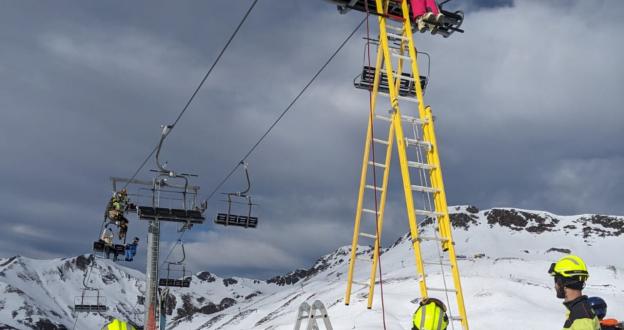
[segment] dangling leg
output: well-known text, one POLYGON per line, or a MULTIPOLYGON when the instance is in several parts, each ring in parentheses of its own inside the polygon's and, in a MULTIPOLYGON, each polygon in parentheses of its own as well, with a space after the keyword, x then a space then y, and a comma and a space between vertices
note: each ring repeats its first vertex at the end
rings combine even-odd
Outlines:
POLYGON ((119 221, 119 239, 125 241, 125 239, 128 227, 128 220, 124 217, 122 215, 119 221))

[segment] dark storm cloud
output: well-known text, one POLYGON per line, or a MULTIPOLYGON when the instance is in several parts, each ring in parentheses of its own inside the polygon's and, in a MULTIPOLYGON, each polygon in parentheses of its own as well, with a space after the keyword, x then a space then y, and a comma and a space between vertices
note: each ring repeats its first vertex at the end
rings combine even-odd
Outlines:
MULTIPOLYGON (((38 257, 68 256, 87 252, 100 227, 103 210, 111 191, 108 176, 130 176, 158 140, 160 125, 172 122, 250 3, 241 1, 213 1, 192 3, 127 3, 123 2, 57 3, 15 2, 0 12, 0 37, 3 42, 0 63, 0 103, 3 115, 0 132, 3 184, 0 189, 1 249, 3 255, 19 254, 38 257)), ((624 11, 620 2, 545 2, 452 1, 448 8, 466 8, 465 34, 446 39, 417 34, 418 47, 432 54, 431 81, 426 98, 436 113, 441 155, 450 204, 475 204, 481 207, 510 206, 548 210, 561 213, 594 212, 622 214, 623 135, 621 45, 615 43, 623 26, 619 18, 624 11)), ((249 160, 260 225, 255 231, 211 226, 196 227, 186 236, 191 269, 254 276, 267 276, 309 264, 314 258, 350 242, 368 105, 367 93, 352 89, 352 78, 362 69, 364 31, 359 32, 249 160)), ((266 1, 260 1, 195 101, 166 142, 163 156, 172 168, 197 173, 204 195, 210 192, 272 122, 362 17, 357 12, 341 16, 325 1, 266 1)), ((390 243, 407 229, 397 170, 391 178, 384 244, 390 243)), ((245 185, 239 171, 220 191, 236 191, 245 185)), ((145 223, 132 219, 129 236, 145 237, 145 223)), ((218 195, 209 203, 208 218, 223 206, 218 195)), ((176 240, 175 226, 167 225, 163 231, 165 241, 176 240)), ((141 248, 136 267, 142 268, 144 252, 141 248)), ((139 177, 150 179, 144 170, 139 177)))

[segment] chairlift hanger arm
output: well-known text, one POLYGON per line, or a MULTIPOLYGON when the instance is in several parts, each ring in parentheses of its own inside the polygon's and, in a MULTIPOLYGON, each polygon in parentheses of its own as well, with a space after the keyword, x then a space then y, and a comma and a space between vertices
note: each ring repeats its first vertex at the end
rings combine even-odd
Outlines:
POLYGON ((247 184, 247 188, 244 190, 239 192, 227 193, 229 201, 231 196, 243 197, 248 198, 248 192, 250 191, 251 187, 251 183, 248 169, 248 165, 245 161, 241 161, 239 165, 243 165, 247 184))

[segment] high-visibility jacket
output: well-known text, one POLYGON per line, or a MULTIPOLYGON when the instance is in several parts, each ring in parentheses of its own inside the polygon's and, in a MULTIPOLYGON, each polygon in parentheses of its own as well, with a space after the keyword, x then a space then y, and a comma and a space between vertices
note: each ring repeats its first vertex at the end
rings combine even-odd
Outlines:
POLYGON ((564 304, 568 310, 568 316, 563 326, 563 330, 600 330, 600 322, 589 304, 587 296, 582 296, 572 300, 564 303, 564 304))
POLYGON ((114 319, 114 320, 103 327, 102 330, 136 330, 136 328, 130 325, 126 322, 121 321, 117 319, 114 319))

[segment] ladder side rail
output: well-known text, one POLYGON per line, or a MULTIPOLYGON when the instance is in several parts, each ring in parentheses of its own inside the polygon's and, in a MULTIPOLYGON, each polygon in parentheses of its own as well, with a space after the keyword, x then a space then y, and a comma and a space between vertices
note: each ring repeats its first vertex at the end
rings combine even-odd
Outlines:
POLYGON ((333 327, 329 318, 329 316, 327 310, 325 306, 320 300, 316 300, 313 304, 312 307, 315 315, 316 313, 315 311, 319 311, 320 315, 318 317, 323 319, 323 321, 326 330, 333 330, 333 327))
POLYGON ((310 305, 306 302, 304 302, 299 306, 297 318, 295 325, 294 330, 300 330, 301 324, 303 320, 303 319, 307 319, 307 316, 303 316, 305 312, 310 312, 310 305))
MULTIPOLYGON (((394 138, 393 129, 395 124, 393 120, 390 125, 387 142, 385 160, 384 165, 385 163, 384 173, 382 181, 382 191, 379 202, 379 206, 375 225, 377 226, 376 234, 377 238, 374 245, 373 260, 371 267, 368 301, 367 302, 367 308, 370 309, 372 308, 374 289, 379 260, 379 252, 381 243, 381 239, 387 196, 389 178, 393 144, 394 144, 394 138)), ((372 193, 376 194, 376 190, 372 193)))
MULTIPOLYGON (((401 122, 401 115, 398 102, 398 93, 394 84, 389 84, 389 90, 393 109, 395 110, 392 117, 394 124, 394 130, 396 137, 396 143, 403 182, 406 207, 410 228, 410 233, 412 238, 417 237, 418 233, 413 197, 410 180, 405 142, 405 138, 401 122)), ((380 17, 380 43, 386 58, 386 71, 389 81, 395 81, 387 40, 387 33, 384 17, 380 17)), ((424 265, 422 261, 420 245, 417 240, 413 240, 412 242, 417 269, 420 276, 419 281, 420 292, 422 297, 427 297, 426 277, 424 275, 424 265)), ((406 0, 402 0, 402 5, 404 20, 404 33, 411 32, 410 24, 409 11, 406 0)), ((411 55, 412 69, 416 64, 416 58, 411 55)), ((422 90, 419 99, 419 108, 422 103, 422 90)), ((376 0, 378 7, 382 0, 376 0)), ((417 76, 417 71, 413 74, 417 76)), ((409 55, 413 54, 412 50, 409 55)))
POLYGON ((369 121, 367 129, 366 139, 362 164, 361 171, 360 184, 358 192, 358 199, 355 217, 355 221, 349 266, 345 298, 345 305, 349 305, 350 301, 356 256, 359 236, 362 211, 366 182, 371 143, 373 143, 372 126, 374 123, 374 111, 376 103, 377 90, 379 83, 381 73, 379 69, 383 59, 381 49, 378 49, 376 63, 376 68, 373 89, 370 100, 373 113, 369 117, 369 121))
MULTIPOLYGON (((426 121, 423 127, 423 138, 427 141, 431 143, 432 147, 427 154, 428 164, 435 166, 430 172, 431 182, 432 186, 439 189, 438 193, 434 194, 434 202, 437 212, 441 212, 443 216, 437 219, 441 236, 448 239, 442 242, 443 248, 448 247, 449 258, 452 265, 453 279, 456 292, 456 297, 463 330, 469 330, 460 278, 451 232, 450 223, 446 198, 442 177, 439 155, 437 151, 437 142, 433 125, 433 118, 430 107, 425 108, 423 100, 423 93, 421 84, 416 82, 415 87, 416 93, 419 100, 418 108, 420 117, 426 121)), ((406 0, 402 0, 403 15, 405 20, 406 31, 411 31, 411 24, 406 0)), ((416 54, 414 42, 411 36, 408 41, 410 57, 416 60, 416 54)), ((412 63, 412 71, 415 78, 420 76, 417 64, 415 60, 412 63)))
MULTIPOLYGON (((440 236, 446 239, 443 243, 447 243, 446 247, 452 267, 453 280, 456 292, 456 299, 463 329, 468 330, 468 323, 460 277, 459 268, 458 268, 454 242, 452 238, 452 233, 446 197, 444 188, 439 156, 437 152, 437 144, 433 125, 427 125, 431 140, 430 141, 434 147, 428 154, 428 158, 435 164, 435 170, 430 172, 432 183, 439 187, 439 192, 434 195, 434 201, 436 205, 437 211, 443 213, 442 217, 438 218, 440 236)), ((426 108, 429 121, 432 121, 431 107, 426 108)))

